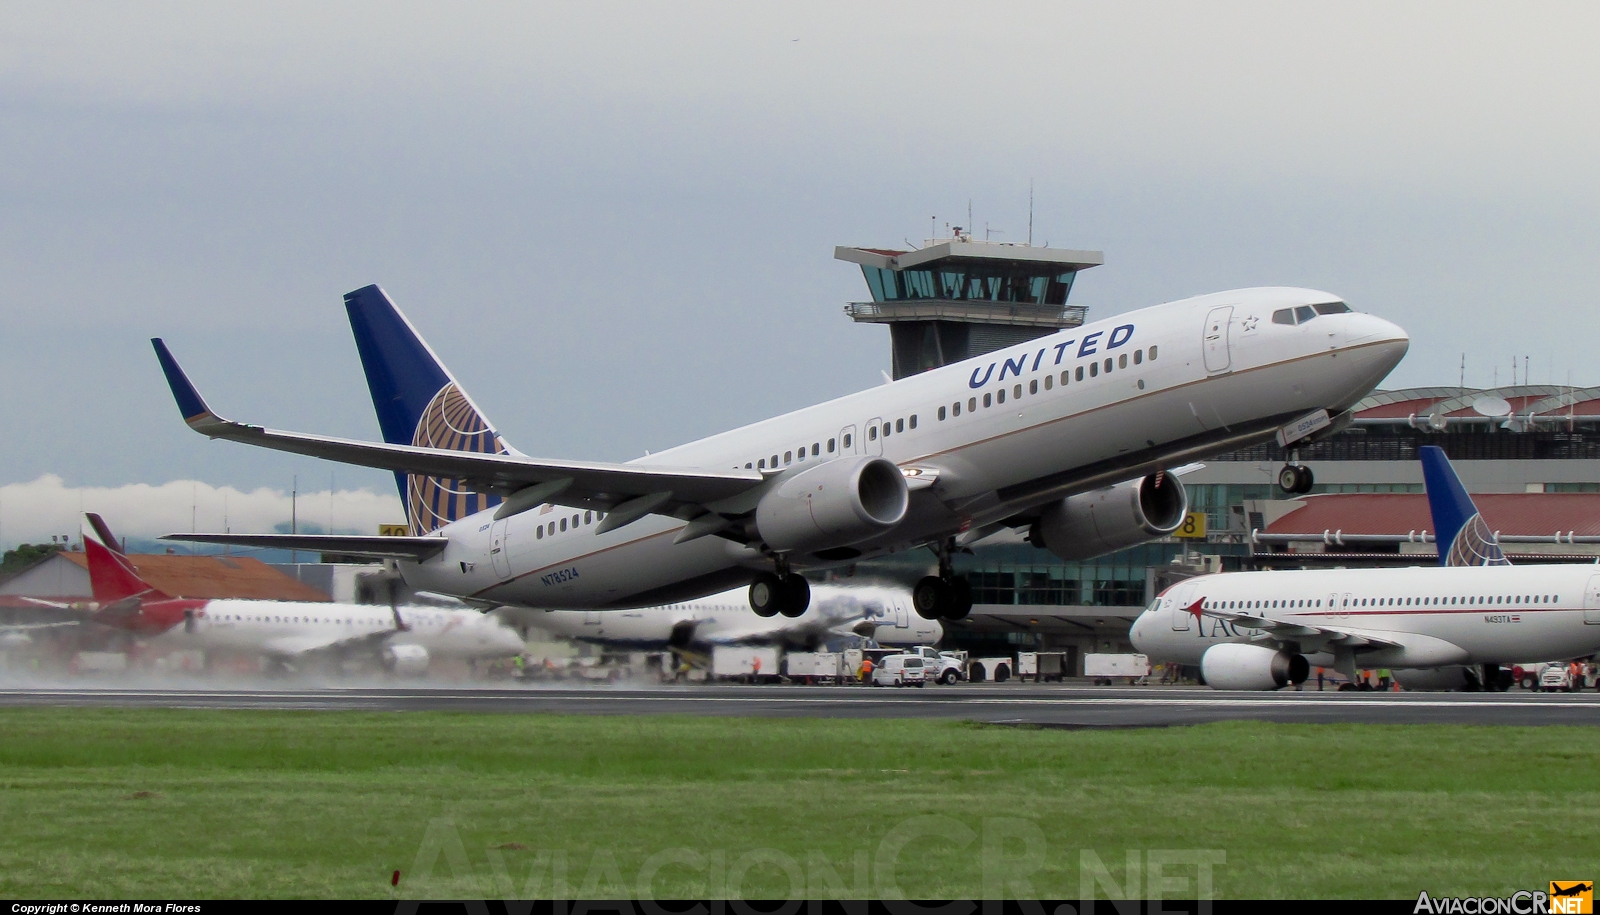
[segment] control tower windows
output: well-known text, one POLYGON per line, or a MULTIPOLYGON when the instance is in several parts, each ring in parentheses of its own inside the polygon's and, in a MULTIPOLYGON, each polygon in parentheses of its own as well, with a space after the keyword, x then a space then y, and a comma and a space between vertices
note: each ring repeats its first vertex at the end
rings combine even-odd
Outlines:
POLYGON ((1038 275, 1038 265, 995 263, 952 264, 946 261, 942 268, 910 269, 900 271, 863 265, 862 270, 873 299, 880 302, 921 299, 971 300, 1052 305, 1065 305, 1077 269, 1051 275, 1038 275))

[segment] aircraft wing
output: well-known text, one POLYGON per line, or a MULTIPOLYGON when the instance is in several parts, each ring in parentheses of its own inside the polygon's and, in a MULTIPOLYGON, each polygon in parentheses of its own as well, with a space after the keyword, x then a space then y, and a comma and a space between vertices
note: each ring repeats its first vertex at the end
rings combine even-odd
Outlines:
POLYGON ((288 550, 296 550, 423 561, 443 551, 449 539, 441 536, 366 536, 281 534, 255 535, 172 533, 159 538, 166 540, 288 550))
POLYGON ((406 630, 394 629, 384 629, 351 636, 336 638, 314 633, 290 635, 269 640, 261 646, 261 651, 266 654, 288 659, 325 652, 377 651, 392 637, 406 630))
POLYGON ((9 624, 0 626, 0 632, 10 633, 15 632, 25 632, 57 628, 80 626, 81 621, 72 620, 56 622, 23 624, 9 624))
POLYGON ((221 418, 208 407, 160 338, 151 340, 185 423, 200 434, 276 450, 402 473, 458 479, 477 490, 496 492, 508 498, 499 511, 499 518, 546 502, 615 513, 596 530, 601 533, 649 513, 672 513, 676 507, 720 502, 759 486, 765 477, 758 470, 710 470, 597 462, 551 461, 510 454, 461 452, 414 446, 369 442, 275 430, 221 418))
POLYGON ((1356 651, 1403 647, 1403 643, 1358 630, 1323 624, 1311 626, 1242 613, 1204 609, 1198 600, 1188 611, 1198 617, 1202 616, 1223 621, 1237 628, 1251 630, 1257 633, 1257 637, 1285 643, 1292 642, 1309 651, 1343 649, 1356 651))

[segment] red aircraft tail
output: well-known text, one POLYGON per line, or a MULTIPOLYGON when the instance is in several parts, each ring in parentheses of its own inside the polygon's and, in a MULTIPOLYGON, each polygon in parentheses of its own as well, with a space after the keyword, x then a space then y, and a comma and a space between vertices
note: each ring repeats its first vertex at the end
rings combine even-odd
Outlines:
POLYGON ((131 563, 118 547, 113 546, 117 542, 103 522, 96 516, 83 528, 83 541, 94 599, 103 606, 132 597, 160 600, 169 597, 142 580, 131 563), (102 538, 109 539, 110 543, 103 542, 102 538))

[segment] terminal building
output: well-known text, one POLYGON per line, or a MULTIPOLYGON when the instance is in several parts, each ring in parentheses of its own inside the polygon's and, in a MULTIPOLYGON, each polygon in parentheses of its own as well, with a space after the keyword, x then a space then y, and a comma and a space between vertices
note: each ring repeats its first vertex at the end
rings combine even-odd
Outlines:
MULTIPOLYGON (((1417 448, 1428 443, 1444 448, 1493 529, 1520 542, 1503 543, 1514 562, 1561 561, 1600 556, 1600 470, 1600 388, 1521 385, 1484 390, 1452 386, 1376 392, 1358 405, 1348 428, 1300 449, 1300 459, 1313 470, 1315 484, 1308 495, 1290 496, 1277 487, 1284 454, 1274 443, 1212 457, 1182 478, 1196 519, 1187 538, 1166 538, 1084 562, 1065 562, 1014 533, 984 540, 955 561, 972 586, 975 604, 967 620, 947 624, 944 645, 992 655, 1025 650, 1065 651, 1075 666, 1087 652, 1132 652, 1127 628, 1153 597, 1174 580, 1209 571, 1436 562, 1417 448), (1405 544, 1363 542, 1360 535, 1411 534, 1417 539, 1405 544)), ((1084 323, 1088 308, 1066 303, 1077 271, 1105 263, 1102 253, 975 241, 960 234, 913 251, 840 246, 835 258, 860 265, 872 300, 845 305, 853 321, 889 325, 894 377, 899 378, 1084 323)), ((910 584, 937 565, 926 550, 860 564, 852 575, 910 584)))

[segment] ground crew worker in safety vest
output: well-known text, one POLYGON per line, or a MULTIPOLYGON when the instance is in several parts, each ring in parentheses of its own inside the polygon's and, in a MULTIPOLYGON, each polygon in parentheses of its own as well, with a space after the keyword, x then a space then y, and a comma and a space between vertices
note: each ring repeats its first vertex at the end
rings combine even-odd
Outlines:
POLYGON ((860 672, 860 680, 864 683, 868 681, 871 677, 874 666, 872 659, 866 656, 863 660, 860 672))

